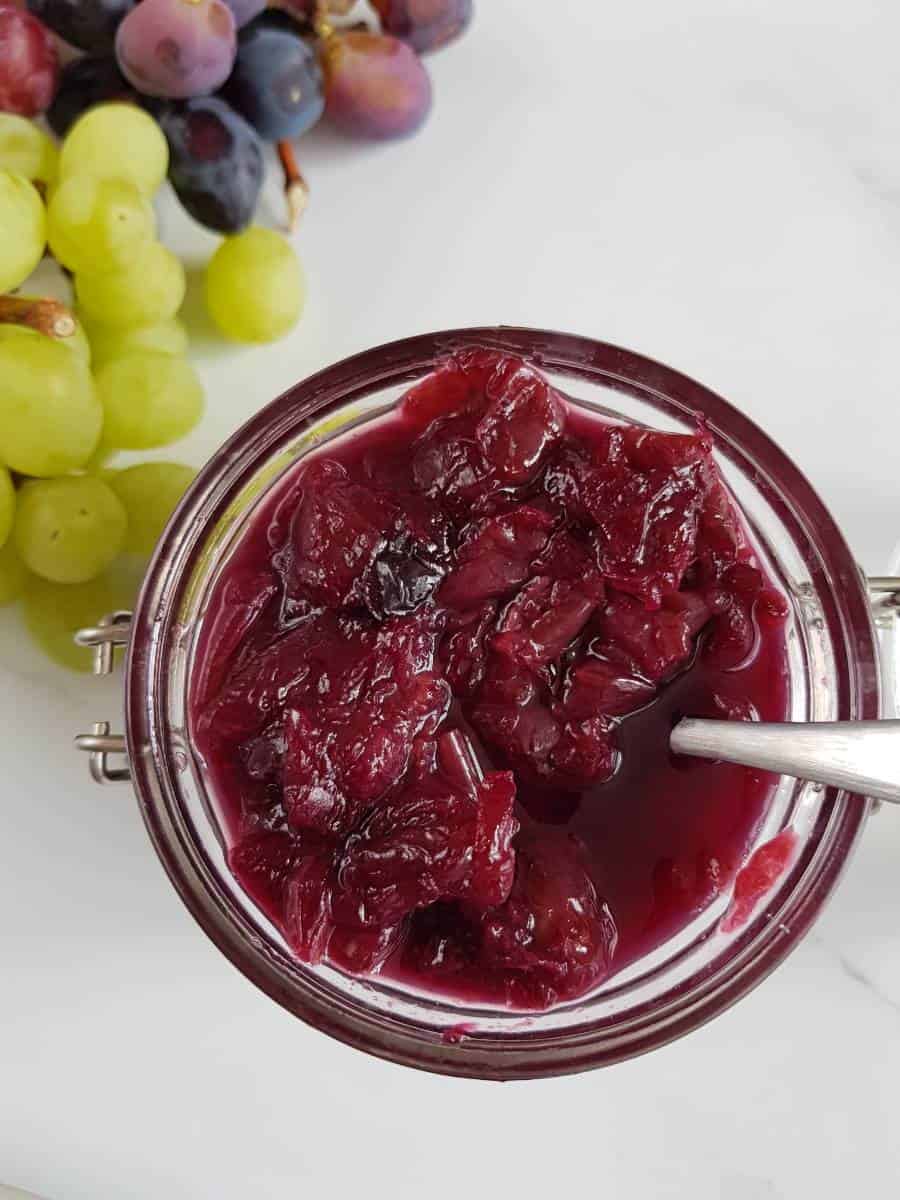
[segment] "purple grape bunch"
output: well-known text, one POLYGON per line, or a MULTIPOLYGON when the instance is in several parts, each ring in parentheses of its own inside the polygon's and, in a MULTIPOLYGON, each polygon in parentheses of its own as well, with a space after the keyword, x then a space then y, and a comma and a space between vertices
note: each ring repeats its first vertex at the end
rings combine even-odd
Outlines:
POLYGON ((263 142, 277 142, 290 187, 303 187, 289 144, 324 119, 349 137, 373 140, 395 139, 415 133, 427 119, 433 100, 430 79, 420 55, 443 46, 464 32, 472 17, 472 0, 370 0, 379 27, 346 24, 353 0, 27 0, 28 13, 0 1, 7 22, 22 27, 22 35, 0 40, 0 89, 0 109, 32 115, 43 110, 51 127, 61 137, 85 110, 104 101, 123 100, 139 104, 156 117, 170 144, 170 181, 187 211, 205 227, 234 234, 252 221, 263 182, 263 142), (57 67, 50 33, 83 54, 57 67))

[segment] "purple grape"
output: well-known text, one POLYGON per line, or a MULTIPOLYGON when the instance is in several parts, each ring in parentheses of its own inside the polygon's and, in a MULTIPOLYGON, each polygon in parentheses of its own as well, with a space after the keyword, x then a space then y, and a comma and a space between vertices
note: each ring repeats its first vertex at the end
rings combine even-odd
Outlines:
POLYGON ((113 57, 88 56, 71 61, 63 68, 57 93, 46 114, 49 125, 56 135, 62 139, 78 117, 89 108, 99 103, 115 100, 138 101, 139 97, 121 73, 113 57))
POLYGON ((117 27, 126 14, 134 7, 136 0, 28 0, 27 8, 64 41, 75 47, 89 52, 102 54, 112 51, 117 27))
POLYGON ((323 76, 317 53, 297 32, 295 23, 283 14, 257 18, 240 33, 234 69, 222 92, 231 105, 243 115, 265 140, 274 141, 300 136, 319 120, 325 107, 323 76))
POLYGON ((49 106, 55 93, 60 73, 57 50, 51 32, 34 16, 7 3, 0 2, 0 111, 30 117, 43 113, 49 106))
POLYGON ((138 90, 149 95, 175 99, 184 99, 216 91, 231 73, 236 50, 235 22, 230 7, 221 0, 142 0, 120 23, 116 38, 116 54, 123 73, 138 90))
POLYGON ((209 228, 225 233, 233 233, 245 227, 252 220, 262 183, 264 166, 261 143, 254 130, 219 97, 201 97, 165 106, 158 119, 168 140, 170 152, 169 178, 183 206, 198 221, 209 228))
POLYGON ((428 74, 416 53, 407 45, 392 36, 362 32, 334 33, 326 40, 322 49, 326 81, 326 111, 331 120, 344 132, 352 136, 381 140, 405 136, 414 132, 423 124, 431 108, 431 86, 428 74))
POLYGON ((236 27, 240 29, 261 13, 267 6, 267 0, 224 0, 232 12, 235 20, 236 27))
POLYGON ((421 53, 439 48, 459 36, 471 21, 473 7, 472 0, 371 0, 379 15, 384 31, 401 39, 421 53))

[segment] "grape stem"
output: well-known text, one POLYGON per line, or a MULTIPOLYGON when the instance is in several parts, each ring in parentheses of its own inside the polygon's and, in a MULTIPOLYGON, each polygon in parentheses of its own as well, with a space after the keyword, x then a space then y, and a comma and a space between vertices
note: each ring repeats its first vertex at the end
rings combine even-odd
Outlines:
POLYGON ((72 336, 76 329, 76 323, 72 314, 66 306, 60 302, 52 299, 33 299, 2 294, 0 298, 0 324, 13 324, 25 326, 47 336, 59 339, 72 336))
POLYGON ((308 203, 309 189, 307 183, 298 166, 293 146, 289 140, 280 140, 277 145, 279 157, 284 173, 284 188, 288 211, 288 228, 291 233, 295 230, 308 203))

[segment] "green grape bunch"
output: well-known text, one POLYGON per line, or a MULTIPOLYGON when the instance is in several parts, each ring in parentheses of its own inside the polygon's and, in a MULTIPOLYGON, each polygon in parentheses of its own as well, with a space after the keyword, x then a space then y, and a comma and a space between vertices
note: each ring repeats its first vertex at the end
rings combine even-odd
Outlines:
MULTIPOLYGON (((59 148, 45 131, 19 114, 0 112, 0 228, 13 234, 0 243, 0 606, 20 605, 28 629, 45 652, 62 666, 89 669, 90 655, 70 642, 74 621, 92 624, 110 607, 129 607, 148 557, 195 471, 176 461, 116 465, 117 454, 164 448, 188 435, 200 422, 205 405, 202 381, 189 359, 189 333, 179 316, 186 292, 186 271, 176 255, 158 240, 154 200, 169 171, 169 146, 157 122, 134 104, 115 102, 91 107, 74 121, 59 148), (71 278, 72 305, 30 294, 29 278, 46 254, 71 278)), ((262 343, 285 336, 298 322, 306 300, 303 273, 289 241, 272 230, 253 226, 222 240, 208 264, 204 295, 210 315, 226 343, 262 343)))

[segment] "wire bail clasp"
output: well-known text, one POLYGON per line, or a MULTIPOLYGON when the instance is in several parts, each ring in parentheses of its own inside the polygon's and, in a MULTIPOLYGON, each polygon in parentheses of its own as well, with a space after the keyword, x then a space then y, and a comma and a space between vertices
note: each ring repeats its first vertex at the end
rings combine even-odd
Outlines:
MULTIPOLYGON (((103 617, 96 626, 78 630, 74 639, 78 645, 94 649, 93 674, 99 676, 113 675, 115 668, 115 648, 127 646, 130 637, 132 613, 126 610, 118 610, 103 617)), ((89 754, 89 770, 92 778, 99 783, 130 781, 130 769, 126 760, 125 765, 116 767, 110 766, 110 755, 127 756, 127 748, 124 734, 111 734, 109 721, 93 723, 91 733, 76 735, 74 741, 76 748, 89 754)))

